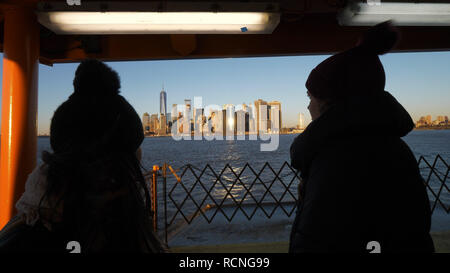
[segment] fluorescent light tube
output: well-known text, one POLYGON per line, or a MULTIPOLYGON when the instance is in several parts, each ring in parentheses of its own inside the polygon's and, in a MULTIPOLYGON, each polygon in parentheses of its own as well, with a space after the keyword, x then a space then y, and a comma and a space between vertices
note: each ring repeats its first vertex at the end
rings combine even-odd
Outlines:
POLYGON ((43 25, 58 34, 245 34, 271 34, 278 24, 280 19, 279 13, 258 12, 123 12, 119 11, 103 12, 81 11, 55 11, 53 12, 38 12, 38 21, 43 25))
POLYGON ((370 26, 389 20, 393 20, 396 25, 405 26, 450 26, 450 4, 432 3, 407 3, 382 2, 378 3, 354 3, 345 8, 338 16, 338 20, 341 25, 366 26, 370 26))

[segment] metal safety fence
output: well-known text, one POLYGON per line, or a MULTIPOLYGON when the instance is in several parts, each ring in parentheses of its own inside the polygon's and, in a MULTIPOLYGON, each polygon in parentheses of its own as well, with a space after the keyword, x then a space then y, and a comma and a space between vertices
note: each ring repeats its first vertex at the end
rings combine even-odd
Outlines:
POLYGON ((442 208, 446 213, 450 213, 450 191, 449 186, 447 182, 449 175, 450 167, 448 163, 438 154, 432 162, 428 161, 424 156, 420 156, 418 163, 425 185, 427 189, 431 204, 431 211, 434 212, 437 207, 442 208))
MULTIPOLYGON (((299 173, 289 163, 285 162, 278 166, 266 162, 259 168, 254 168, 248 162, 240 167, 233 167, 227 163, 222 169, 208 164, 201 168, 188 164, 176 169, 166 163, 161 166, 154 165, 151 171, 146 174, 150 187, 153 218, 153 227, 157 231, 161 228, 167 243, 169 230, 174 230, 185 224, 190 224, 198 217, 202 217, 207 223, 211 223, 219 215, 225 217, 226 221, 231 222, 239 212, 250 221, 258 211, 268 219, 272 218, 276 210, 280 209, 283 214, 290 218, 294 213, 301 179, 299 173), (161 205, 163 213, 159 213, 161 205)), ((419 168, 429 195, 432 212, 439 208, 448 213, 450 212, 450 189, 447 183, 450 167, 441 156, 437 155, 432 161, 428 161, 425 157, 421 156, 418 161, 419 168)))

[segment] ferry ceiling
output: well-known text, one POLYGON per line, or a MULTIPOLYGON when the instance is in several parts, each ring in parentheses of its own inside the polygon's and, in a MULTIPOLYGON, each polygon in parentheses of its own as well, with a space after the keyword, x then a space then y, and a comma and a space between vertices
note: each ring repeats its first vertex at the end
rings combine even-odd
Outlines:
POLYGON ((110 61, 153 60, 181 59, 303 55, 310 54, 329 54, 343 50, 353 46, 362 32, 371 25, 392 18, 401 30, 402 39, 393 51, 399 52, 414 51, 450 51, 450 1, 381 1, 375 0, 355 1, 333 0, 263 1, 181 1, 97 1, 75 0, 49 1, 17 0, 4 0, 0 5, 0 49, 3 53, 5 31, 4 26, 7 13, 17 9, 28 9, 33 19, 37 21, 39 32, 38 43, 40 63, 50 65, 55 63, 78 62, 87 57, 110 61))

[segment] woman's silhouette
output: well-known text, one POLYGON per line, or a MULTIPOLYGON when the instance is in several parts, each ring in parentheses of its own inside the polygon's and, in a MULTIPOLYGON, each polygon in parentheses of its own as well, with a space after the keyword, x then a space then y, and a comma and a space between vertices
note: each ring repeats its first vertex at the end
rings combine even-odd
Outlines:
POLYGON ((429 233, 431 219, 430 206, 426 190, 413 153, 401 138, 413 130, 414 124, 408 112, 385 89, 385 73, 378 56, 389 51, 397 41, 398 33, 388 21, 370 29, 366 32, 357 46, 328 58, 312 70, 306 83, 310 100, 309 110, 313 120, 302 134, 295 139, 291 147, 291 165, 299 170, 304 181, 301 191, 301 199, 291 233, 289 252, 366 252, 369 242, 379 243, 382 252, 395 252, 406 251, 431 252, 435 250, 429 233))
POLYGON ((119 94, 120 80, 116 72, 100 61, 90 59, 84 61, 78 66, 73 83, 74 93, 62 104, 57 108, 51 121, 50 142, 53 152, 44 152, 42 158, 44 163, 35 169, 28 179, 26 185, 26 191, 16 205, 19 213, 4 229, 0 238, 0 250, 5 251, 50 251, 65 252, 68 243, 74 241, 79 243, 82 252, 126 251, 139 252, 163 252, 164 248, 152 231, 149 195, 139 162, 141 144, 144 138, 142 125, 139 117, 131 105, 119 94))

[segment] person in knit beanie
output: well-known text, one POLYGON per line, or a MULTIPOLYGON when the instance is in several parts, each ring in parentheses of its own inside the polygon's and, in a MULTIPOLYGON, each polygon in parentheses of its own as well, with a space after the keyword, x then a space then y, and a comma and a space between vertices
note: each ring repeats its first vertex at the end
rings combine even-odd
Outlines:
POLYGON ((378 56, 387 52, 396 44, 398 33, 388 21, 375 26, 367 31, 362 37, 358 45, 348 50, 329 57, 312 70, 305 85, 311 95, 324 101, 330 102, 334 102, 345 98, 351 96, 376 94, 384 91, 385 83, 385 72, 378 56))
POLYGON ((167 249, 154 234, 151 225, 151 211, 149 194, 139 161, 140 147, 144 137, 142 124, 138 115, 134 109, 120 93, 120 81, 118 73, 102 62, 94 59, 88 59, 81 62, 76 71, 73 83, 74 91, 67 100, 59 106, 52 117, 50 129, 50 144, 53 152, 45 151, 42 156, 43 163, 31 173, 26 183, 25 192, 16 205, 18 214, 0 235, 0 251, 67 252, 67 242, 75 241, 81 248, 81 252, 163 252, 167 249))
POLYGON ((302 179, 296 216, 291 231, 289 252, 369 252, 375 244, 375 251, 388 252, 434 252, 434 246, 430 235, 431 213, 429 201, 423 179, 420 174, 416 159, 407 145, 401 138, 413 130, 414 124, 409 114, 393 96, 385 90, 385 72, 378 56, 389 52, 395 45, 399 37, 399 33, 390 22, 384 22, 369 29, 363 34, 355 47, 327 58, 312 70, 305 84, 310 101, 308 108, 311 114, 312 121, 304 131, 294 139, 290 151, 292 167, 299 170, 302 179))
POLYGON ((62 151, 68 152, 69 150, 75 154, 85 156, 91 153, 94 157, 107 152, 136 152, 144 139, 143 127, 140 119, 133 107, 120 94, 120 80, 118 74, 107 65, 95 59, 89 59, 82 62, 76 70, 73 82, 74 92, 56 111, 52 119, 50 130, 50 143, 54 152, 58 153, 62 151))

